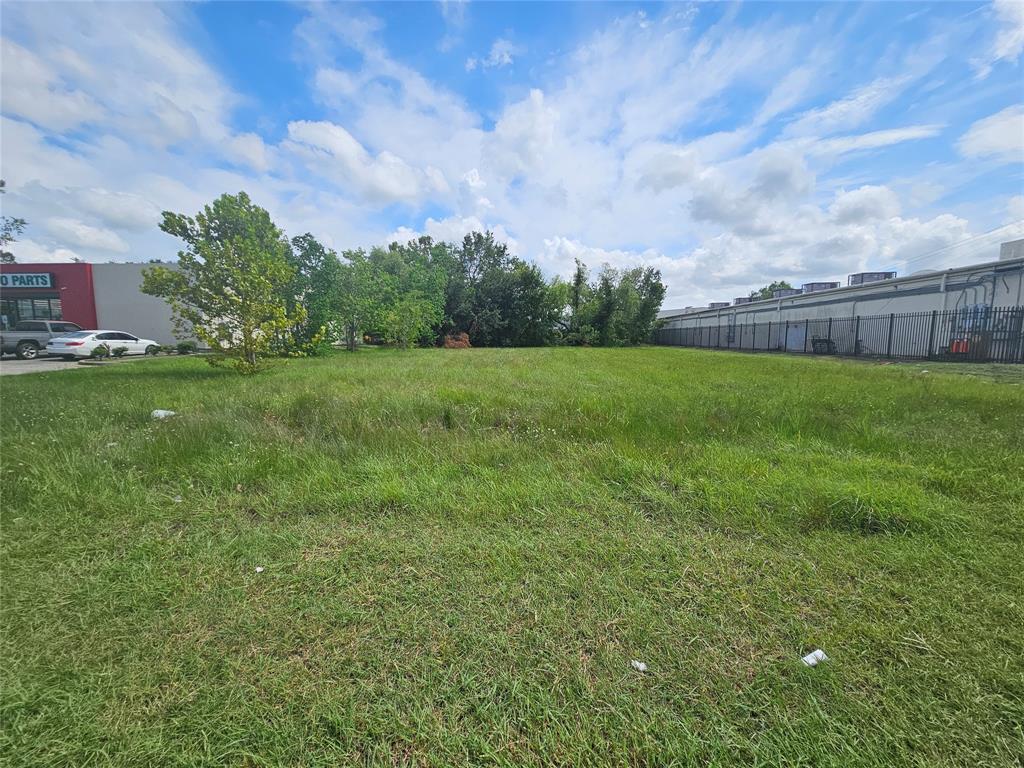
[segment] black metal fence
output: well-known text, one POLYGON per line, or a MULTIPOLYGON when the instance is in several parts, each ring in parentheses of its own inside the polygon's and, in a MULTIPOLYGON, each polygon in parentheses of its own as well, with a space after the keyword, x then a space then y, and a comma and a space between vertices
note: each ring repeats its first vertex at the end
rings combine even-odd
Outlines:
POLYGON ((838 318, 737 323, 732 315, 728 322, 683 328, 660 328, 654 332, 654 343, 661 345, 753 351, 770 351, 851 356, 981 362, 1024 363, 1024 306, 992 309, 984 304, 952 310, 838 318))

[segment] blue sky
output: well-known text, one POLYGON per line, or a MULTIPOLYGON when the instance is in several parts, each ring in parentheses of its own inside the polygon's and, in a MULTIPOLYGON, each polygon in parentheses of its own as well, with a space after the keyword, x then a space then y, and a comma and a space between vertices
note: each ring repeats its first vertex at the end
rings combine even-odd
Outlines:
POLYGON ((172 259, 177 243, 156 228, 161 209, 192 213, 221 193, 247 190, 291 236, 310 230, 338 251, 426 234, 452 240, 473 228, 490 228, 549 275, 569 273, 577 256, 592 266, 650 264, 663 270, 671 307, 733 298, 771 280, 837 279, 864 268, 932 269, 996 256, 999 241, 1024 236, 1024 73, 1024 3, 712 3, 663 5, 650 3, 154 4, 4 3, 0 160, 9 191, 2 201, 5 214, 26 217, 31 226, 13 252, 22 261, 172 259))

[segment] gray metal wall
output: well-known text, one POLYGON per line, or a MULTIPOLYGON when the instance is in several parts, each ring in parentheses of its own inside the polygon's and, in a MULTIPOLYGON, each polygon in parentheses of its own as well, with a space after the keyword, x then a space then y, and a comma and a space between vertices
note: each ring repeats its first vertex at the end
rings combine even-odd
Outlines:
POLYGON ((142 270, 148 265, 139 263, 93 264, 94 297, 99 328, 120 330, 165 344, 177 341, 169 305, 162 299, 145 294, 141 292, 142 270))
POLYGON ((666 318, 664 328, 691 328, 735 322, 744 324, 866 316, 950 310, 984 303, 993 308, 1024 305, 1024 259, 1012 259, 922 275, 916 275, 853 287, 844 287, 774 300, 763 301, 721 309, 692 312, 666 318))

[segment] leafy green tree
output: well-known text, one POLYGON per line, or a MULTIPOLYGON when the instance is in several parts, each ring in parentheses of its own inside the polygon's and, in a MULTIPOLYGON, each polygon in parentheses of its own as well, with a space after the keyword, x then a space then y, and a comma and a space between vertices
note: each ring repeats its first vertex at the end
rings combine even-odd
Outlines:
POLYGON ((623 313, 621 324, 621 338, 625 344, 639 344, 648 340, 657 321, 657 315, 665 296, 666 290, 658 270, 649 267, 645 268, 638 267, 622 273, 619 289, 629 296, 623 301, 619 311, 623 313))
POLYGON ((492 233, 473 232, 466 235, 457 253, 459 284, 450 285, 446 297, 446 313, 454 330, 468 333, 471 342, 477 346, 498 346, 500 334, 498 330, 502 320, 499 298, 495 295, 501 290, 499 273, 508 270, 510 258, 506 244, 497 241, 492 233))
POLYGON ((575 258, 575 269, 571 284, 571 319, 570 330, 575 332, 579 330, 580 320, 580 313, 581 307, 586 300, 589 289, 588 281, 589 279, 589 273, 585 264, 579 258, 575 258))
POLYGON ((616 343, 616 314, 620 297, 616 289, 618 278, 618 272, 605 264, 599 274, 593 297, 594 305, 592 323, 598 342, 601 346, 610 346, 616 343))
POLYGON ((640 267, 621 271, 613 269, 606 265, 599 274, 596 285, 590 287, 587 301, 578 309, 579 329, 572 343, 598 344, 602 346, 609 346, 642 343, 648 339, 657 321, 657 314, 666 292, 658 270, 640 267))
POLYGON ((417 291, 400 295, 383 309, 378 325, 384 341, 389 344, 404 347, 410 347, 423 341, 432 340, 434 326, 440 318, 439 308, 436 303, 417 291))
POLYGON ((433 342, 444 317, 445 274, 434 263, 437 247, 430 238, 424 237, 405 244, 393 243, 387 248, 375 248, 370 251, 368 262, 373 270, 371 274, 376 308, 376 332, 388 343, 403 346, 433 342))
POLYGON ((500 307, 501 315, 498 343, 504 346, 542 346, 551 341, 558 316, 550 302, 549 288, 539 268, 513 257, 504 276, 500 307))
POLYGON ((281 336, 281 347, 286 354, 295 350, 307 350, 314 353, 321 351, 340 335, 340 298, 338 294, 338 280, 341 268, 341 263, 336 253, 322 245, 312 234, 306 233, 292 239, 287 259, 295 271, 291 282, 282 287, 282 296, 290 316, 295 314, 296 308, 300 305, 306 309, 306 317, 302 322, 281 336))
POLYGON ((350 351, 355 351, 358 337, 361 331, 376 326, 383 306, 384 289, 376 271, 363 250, 359 249, 342 252, 343 263, 335 279, 335 289, 338 300, 338 317, 346 343, 346 348, 350 351))
POLYGON ((561 344, 570 343, 569 338, 572 322, 572 287, 570 283, 565 281, 560 276, 555 276, 547 286, 546 297, 547 310, 553 319, 549 343, 561 344))
POLYGON ((553 338, 561 308, 552 299, 549 287, 538 268, 510 254, 505 244, 497 241, 491 232, 472 232, 465 236, 460 248, 437 251, 430 263, 444 277, 444 313, 439 336, 449 333, 466 332, 475 346, 523 346, 549 343, 553 338))
POLYGON ((780 289, 791 289, 794 287, 785 280, 781 281, 775 281, 761 288, 751 292, 749 295, 750 298, 755 300, 772 298, 773 291, 780 289))
POLYGON ((365 251, 359 250, 343 251, 341 255, 342 262, 334 283, 334 291, 337 298, 338 318, 347 351, 354 352, 357 339, 361 330, 374 323, 379 306, 372 280, 372 270, 365 251))
POLYGON ((307 312, 299 302, 290 307, 283 295, 296 277, 296 269, 289 260, 291 251, 288 241, 266 211, 253 203, 243 191, 236 195, 223 195, 194 217, 164 211, 160 229, 184 241, 186 248, 179 252, 177 269, 156 265, 144 270, 143 292, 166 299, 172 308, 179 332, 191 332, 218 354, 213 360, 232 358, 237 369, 247 373, 258 369, 261 359, 273 351, 280 336, 305 323, 307 312))

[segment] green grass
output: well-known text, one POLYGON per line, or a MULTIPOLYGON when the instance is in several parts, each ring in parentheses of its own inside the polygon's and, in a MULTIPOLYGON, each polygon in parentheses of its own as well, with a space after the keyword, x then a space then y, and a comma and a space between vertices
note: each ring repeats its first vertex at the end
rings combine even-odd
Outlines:
POLYGON ((940 366, 882 366, 821 359, 645 348, 371 352, 292 362, 247 379, 188 358, 5 378, 2 382, 2 718, 0 760, 9 766, 673 765, 1019 765, 1024 749, 1024 391, 1014 373, 982 378, 943 374, 940 366), (799 658, 819 646, 832 660, 811 670, 799 658), (180 414, 162 423, 148 418, 154 407, 180 414))

